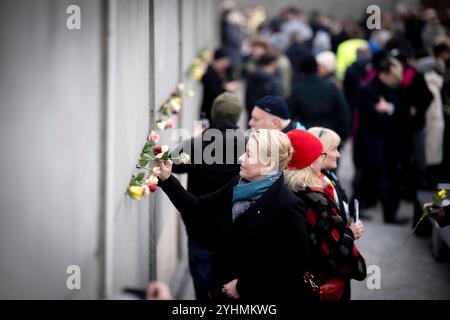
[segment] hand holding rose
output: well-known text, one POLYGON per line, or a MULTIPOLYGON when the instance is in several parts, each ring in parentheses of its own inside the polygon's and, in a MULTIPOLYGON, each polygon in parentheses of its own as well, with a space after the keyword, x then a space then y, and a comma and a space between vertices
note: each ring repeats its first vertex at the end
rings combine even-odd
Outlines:
POLYGON ((161 172, 159 176, 160 181, 164 181, 169 178, 172 173, 172 168, 173 162, 170 160, 158 160, 154 163, 160 168, 161 172))

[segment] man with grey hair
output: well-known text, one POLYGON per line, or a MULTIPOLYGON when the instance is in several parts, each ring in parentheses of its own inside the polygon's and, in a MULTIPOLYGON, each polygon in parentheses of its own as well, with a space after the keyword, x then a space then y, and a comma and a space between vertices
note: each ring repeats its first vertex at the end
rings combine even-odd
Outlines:
POLYGON ((257 101, 252 111, 250 120, 249 121, 249 126, 253 129, 277 129, 286 133, 294 129, 305 129, 300 122, 291 120, 287 105, 285 101, 282 97, 268 95, 257 101))

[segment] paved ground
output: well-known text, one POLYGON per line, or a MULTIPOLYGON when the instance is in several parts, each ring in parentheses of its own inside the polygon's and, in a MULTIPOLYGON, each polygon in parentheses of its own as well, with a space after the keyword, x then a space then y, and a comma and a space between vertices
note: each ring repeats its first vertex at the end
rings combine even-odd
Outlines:
MULTIPOLYGON (((367 280, 362 282, 352 281, 352 299, 374 300, 385 299, 389 300, 408 299, 450 299, 450 262, 436 262, 432 257, 429 249, 430 239, 426 238, 411 237, 406 244, 402 246, 402 242, 407 236, 410 230, 410 224, 401 226, 383 224, 381 209, 378 207, 364 212, 373 219, 364 221, 366 230, 365 234, 357 243, 358 247, 364 256, 368 266, 377 266, 379 269, 381 289, 368 289, 367 282, 377 284, 373 279, 375 273, 370 274, 367 280)), ((353 175, 353 170, 350 153, 350 146, 346 145, 343 151, 342 160, 339 175, 343 184, 350 190, 349 186, 353 175)), ((195 299, 192 282, 188 275, 184 280, 183 289, 179 299, 195 299)), ((412 217, 412 204, 402 203, 399 213, 399 217, 412 217)))
MULTIPOLYGON (((364 221, 366 230, 365 235, 356 243, 366 260, 368 266, 375 265, 379 267, 381 276, 381 289, 368 289, 366 281, 362 282, 353 281, 352 286, 353 290, 352 299, 450 299, 450 262, 436 262, 430 254, 430 238, 419 238, 413 235, 402 247, 402 243, 410 231, 411 224, 400 226, 383 224, 381 208, 379 207, 364 212, 373 219, 364 221)), ((353 175, 353 168, 350 155, 351 153, 350 146, 346 145, 343 151, 342 162, 339 172, 340 177, 347 190, 351 190, 349 186, 353 175)), ((399 217, 413 217, 413 205, 403 201, 399 210, 399 217)))

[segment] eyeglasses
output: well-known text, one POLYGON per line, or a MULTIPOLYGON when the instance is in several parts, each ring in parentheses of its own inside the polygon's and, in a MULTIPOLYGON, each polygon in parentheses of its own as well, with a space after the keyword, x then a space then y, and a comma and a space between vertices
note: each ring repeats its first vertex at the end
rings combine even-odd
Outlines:
POLYGON ((322 156, 322 160, 325 160, 327 156, 327 154, 328 153, 324 152, 319 156, 322 156))

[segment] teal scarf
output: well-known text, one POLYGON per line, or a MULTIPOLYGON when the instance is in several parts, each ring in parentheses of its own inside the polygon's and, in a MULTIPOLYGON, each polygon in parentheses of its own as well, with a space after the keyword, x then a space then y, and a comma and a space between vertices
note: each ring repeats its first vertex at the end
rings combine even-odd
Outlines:
POLYGON ((273 184, 276 181, 281 177, 282 173, 281 171, 277 171, 277 172, 270 174, 262 179, 260 179, 255 181, 249 182, 241 178, 239 182, 233 189, 233 221, 241 214, 247 210, 250 206, 252 204, 264 194, 273 184))

